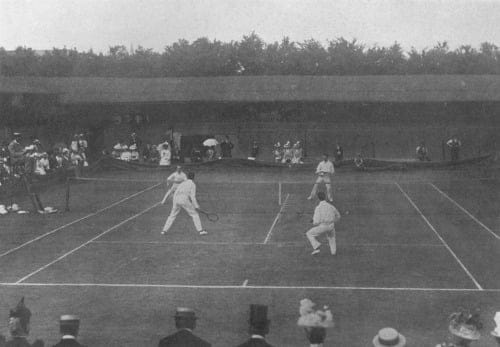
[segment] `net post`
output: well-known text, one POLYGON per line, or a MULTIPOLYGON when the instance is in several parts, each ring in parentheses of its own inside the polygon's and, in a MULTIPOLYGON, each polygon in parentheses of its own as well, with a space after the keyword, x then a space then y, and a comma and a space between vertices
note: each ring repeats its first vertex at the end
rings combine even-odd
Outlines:
POLYGON ((70 197, 70 177, 67 177, 66 180, 66 184, 65 201, 65 210, 66 212, 70 211, 69 203, 70 197))
POLYGON ((280 180, 278 183, 278 203, 280 207, 282 204, 282 184, 280 180))

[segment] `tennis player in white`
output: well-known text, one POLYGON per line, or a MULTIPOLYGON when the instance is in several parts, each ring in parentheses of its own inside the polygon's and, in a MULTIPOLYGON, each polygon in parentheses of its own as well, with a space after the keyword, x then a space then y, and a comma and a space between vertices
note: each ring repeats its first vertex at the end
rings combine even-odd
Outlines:
POLYGON ((181 166, 177 166, 176 171, 173 172, 167 179, 167 184, 171 184, 170 188, 165 195, 162 201, 162 204, 164 204, 168 198, 174 194, 178 186, 183 182, 187 180, 187 176, 186 175, 182 170, 181 166))
POLYGON ((319 183, 323 183, 326 185, 328 201, 332 201, 332 196, 331 177, 335 172, 333 163, 328 160, 328 155, 324 153, 323 159, 318 165, 316 171, 317 179, 314 185, 308 200, 312 200, 316 194, 318 187, 319 183))
POLYGON ((200 235, 206 235, 207 233, 202 227, 200 218, 197 209, 199 209, 199 205, 196 199, 196 186, 193 180, 195 176, 193 172, 189 172, 187 176, 187 180, 179 184, 174 194, 173 201, 173 206, 170 214, 165 224, 161 233, 163 235, 167 233, 171 227, 181 209, 184 209, 192 218, 196 229, 200 235))
POLYGON ((340 214, 336 208, 325 200, 325 193, 320 191, 317 195, 320 201, 315 209, 313 219, 313 228, 307 231, 306 235, 313 248, 312 256, 320 253, 320 247, 321 243, 317 240, 317 237, 325 233, 330 247, 331 255, 336 255, 336 246, 335 223, 340 220, 340 214))

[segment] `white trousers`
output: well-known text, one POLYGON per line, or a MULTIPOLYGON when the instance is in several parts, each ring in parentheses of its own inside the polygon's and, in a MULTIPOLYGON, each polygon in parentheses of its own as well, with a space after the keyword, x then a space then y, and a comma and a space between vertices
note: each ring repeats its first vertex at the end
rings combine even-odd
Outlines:
POLYGON ((306 235, 313 248, 313 249, 317 249, 321 244, 317 239, 318 236, 325 234, 329 244, 330 250, 332 255, 336 254, 336 246, 335 229, 334 222, 330 224, 321 224, 314 227, 307 231, 306 235))
POLYGON ((203 231, 200 218, 198 213, 193 205, 187 196, 174 196, 173 206, 170 214, 166 221, 164 226, 163 231, 167 232, 171 227, 175 220, 181 209, 181 208, 185 210, 191 217, 195 226, 195 227, 198 232, 203 231))
POLYGON ((317 193, 318 185, 322 183, 326 185, 327 192, 327 196, 328 200, 332 201, 332 192, 330 176, 329 175, 326 175, 322 176, 318 176, 318 177, 315 183, 311 192, 310 197, 315 197, 317 193))

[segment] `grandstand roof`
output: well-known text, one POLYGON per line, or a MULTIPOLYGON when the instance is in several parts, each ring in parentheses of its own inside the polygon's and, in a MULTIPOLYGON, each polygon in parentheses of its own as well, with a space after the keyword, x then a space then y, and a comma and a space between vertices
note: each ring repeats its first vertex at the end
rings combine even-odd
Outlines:
POLYGON ((39 93, 60 94, 60 103, 67 104, 92 103, 142 103, 203 101, 208 102, 322 101, 335 102, 440 102, 463 101, 500 101, 500 75, 390 75, 385 76, 239 76, 215 77, 153 78, 87 78, 79 77, 57 78, 31 77, 0 77, 0 93, 39 93))

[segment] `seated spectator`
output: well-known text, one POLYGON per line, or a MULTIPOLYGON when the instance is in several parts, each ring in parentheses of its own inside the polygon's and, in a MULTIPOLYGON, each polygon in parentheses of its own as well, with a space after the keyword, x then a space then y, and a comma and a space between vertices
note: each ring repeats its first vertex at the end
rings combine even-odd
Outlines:
POLYGON ((83 159, 80 153, 72 150, 70 156, 70 161, 73 166, 79 167, 83 166, 83 159))
POLYGON ((77 316, 73 315, 62 315, 60 318, 60 332, 62 336, 61 340, 53 347, 84 347, 76 339, 78 335, 79 329, 80 320, 77 316))
POLYGON ((365 170, 365 167, 363 158, 361 154, 362 153, 358 153, 354 159, 354 163, 356 168, 360 170, 365 170))
POLYGON ((260 149, 258 145, 257 141, 254 141, 250 152, 250 157, 249 155, 248 160, 256 160, 260 152, 260 149))
POLYGON ((35 169, 34 173, 42 176, 46 175, 50 170, 49 160, 48 155, 47 153, 42 153, 35 157, 36 160, 35 165, 35 169))
POLYGON ((422 143, 416 148, 416 154, 419 161, 430 161, 430 159, 428 155, 428 151, 426 147, 424 142, 420 142, 422 143))
POLYGON ((451 334, 450 338, 450 342, 446 342, 436 345, 436 347, 466 347, 470 346, 472 342, 479 340, 481 336, 480 331, 483 327, 478 311, 473 314, 466 310, 461 310, 461 311, 451 314, 448 329, 451 334))
POLYGON ((29 334, 29 328, 31 315, 31 311, 24 305, 24 296, 17 305, 14 310, 10 310, 9 317, 9 329, 10 339, 6 340, 3 336, 0 335, 1 338, 0 341, 6 341, 4 347, 43 347, 45 343, 41 340, 36 340, 32 345, 28 342, 27 338, 29 334))
POLYGON ((196 322, 197 318, 194 311, 192 309, 179 307, 176 311, 175 318, 175 325, 178 330, 177 332, 162 339, 159 343, 158 347, 179 347, 183 346, 188 347, 208 347, 212 345, 192 333, 196 326, 196 322))
POLYGON ((283 149, 281 146, 280 142, 278 141, 274 146, 273 150, 273 154, 275 162, 276 163, 280 163, 282 159, 283 155, 283 149))
POLYGON ((500 312, 496 312, 494 319, 496 327, 495 328, 492 332, 491 330, 491 334, 495 339, 498 345, 500 346, 500 312))
POLYGON ((112 156, 117 159, 121 159, 121 158, 123 151, 127 150, 128 148, 128 146, 120 139, 113 147, 112 156))
POLYGON ((374 347, 404 347, 406 344, 406 338, 395 329, 389 327, 389 328, 382 328, 374 338, 372 342, 374 347))
POLYGON ((292 149, 290 141, 287 141, 284 146, 283 156, 282 161, 282 163, 291 163, 293 158, 293 149, 292 149))
POLYGON ((265 339, 265 335, 269 334, 269 326, 270 322, 267 318, 268 307, 264 305, 258 305, 252 304, 250 306, 249 329, 250 339, 243 343, 237 347, 272 347, 265 339))
POLYGON ((83 160, 83 166, 88 166, 88 154, 87 156, 88 148, 88 143, 83 133, 80 133, 78 137, 78 144, 81 156, 82 156, 83 160))
POLYGON ((202 160, 202 155, 201 150, 197 147, 193 147, 192 151, 191 152, 191 162, 201 162, 202 160))

